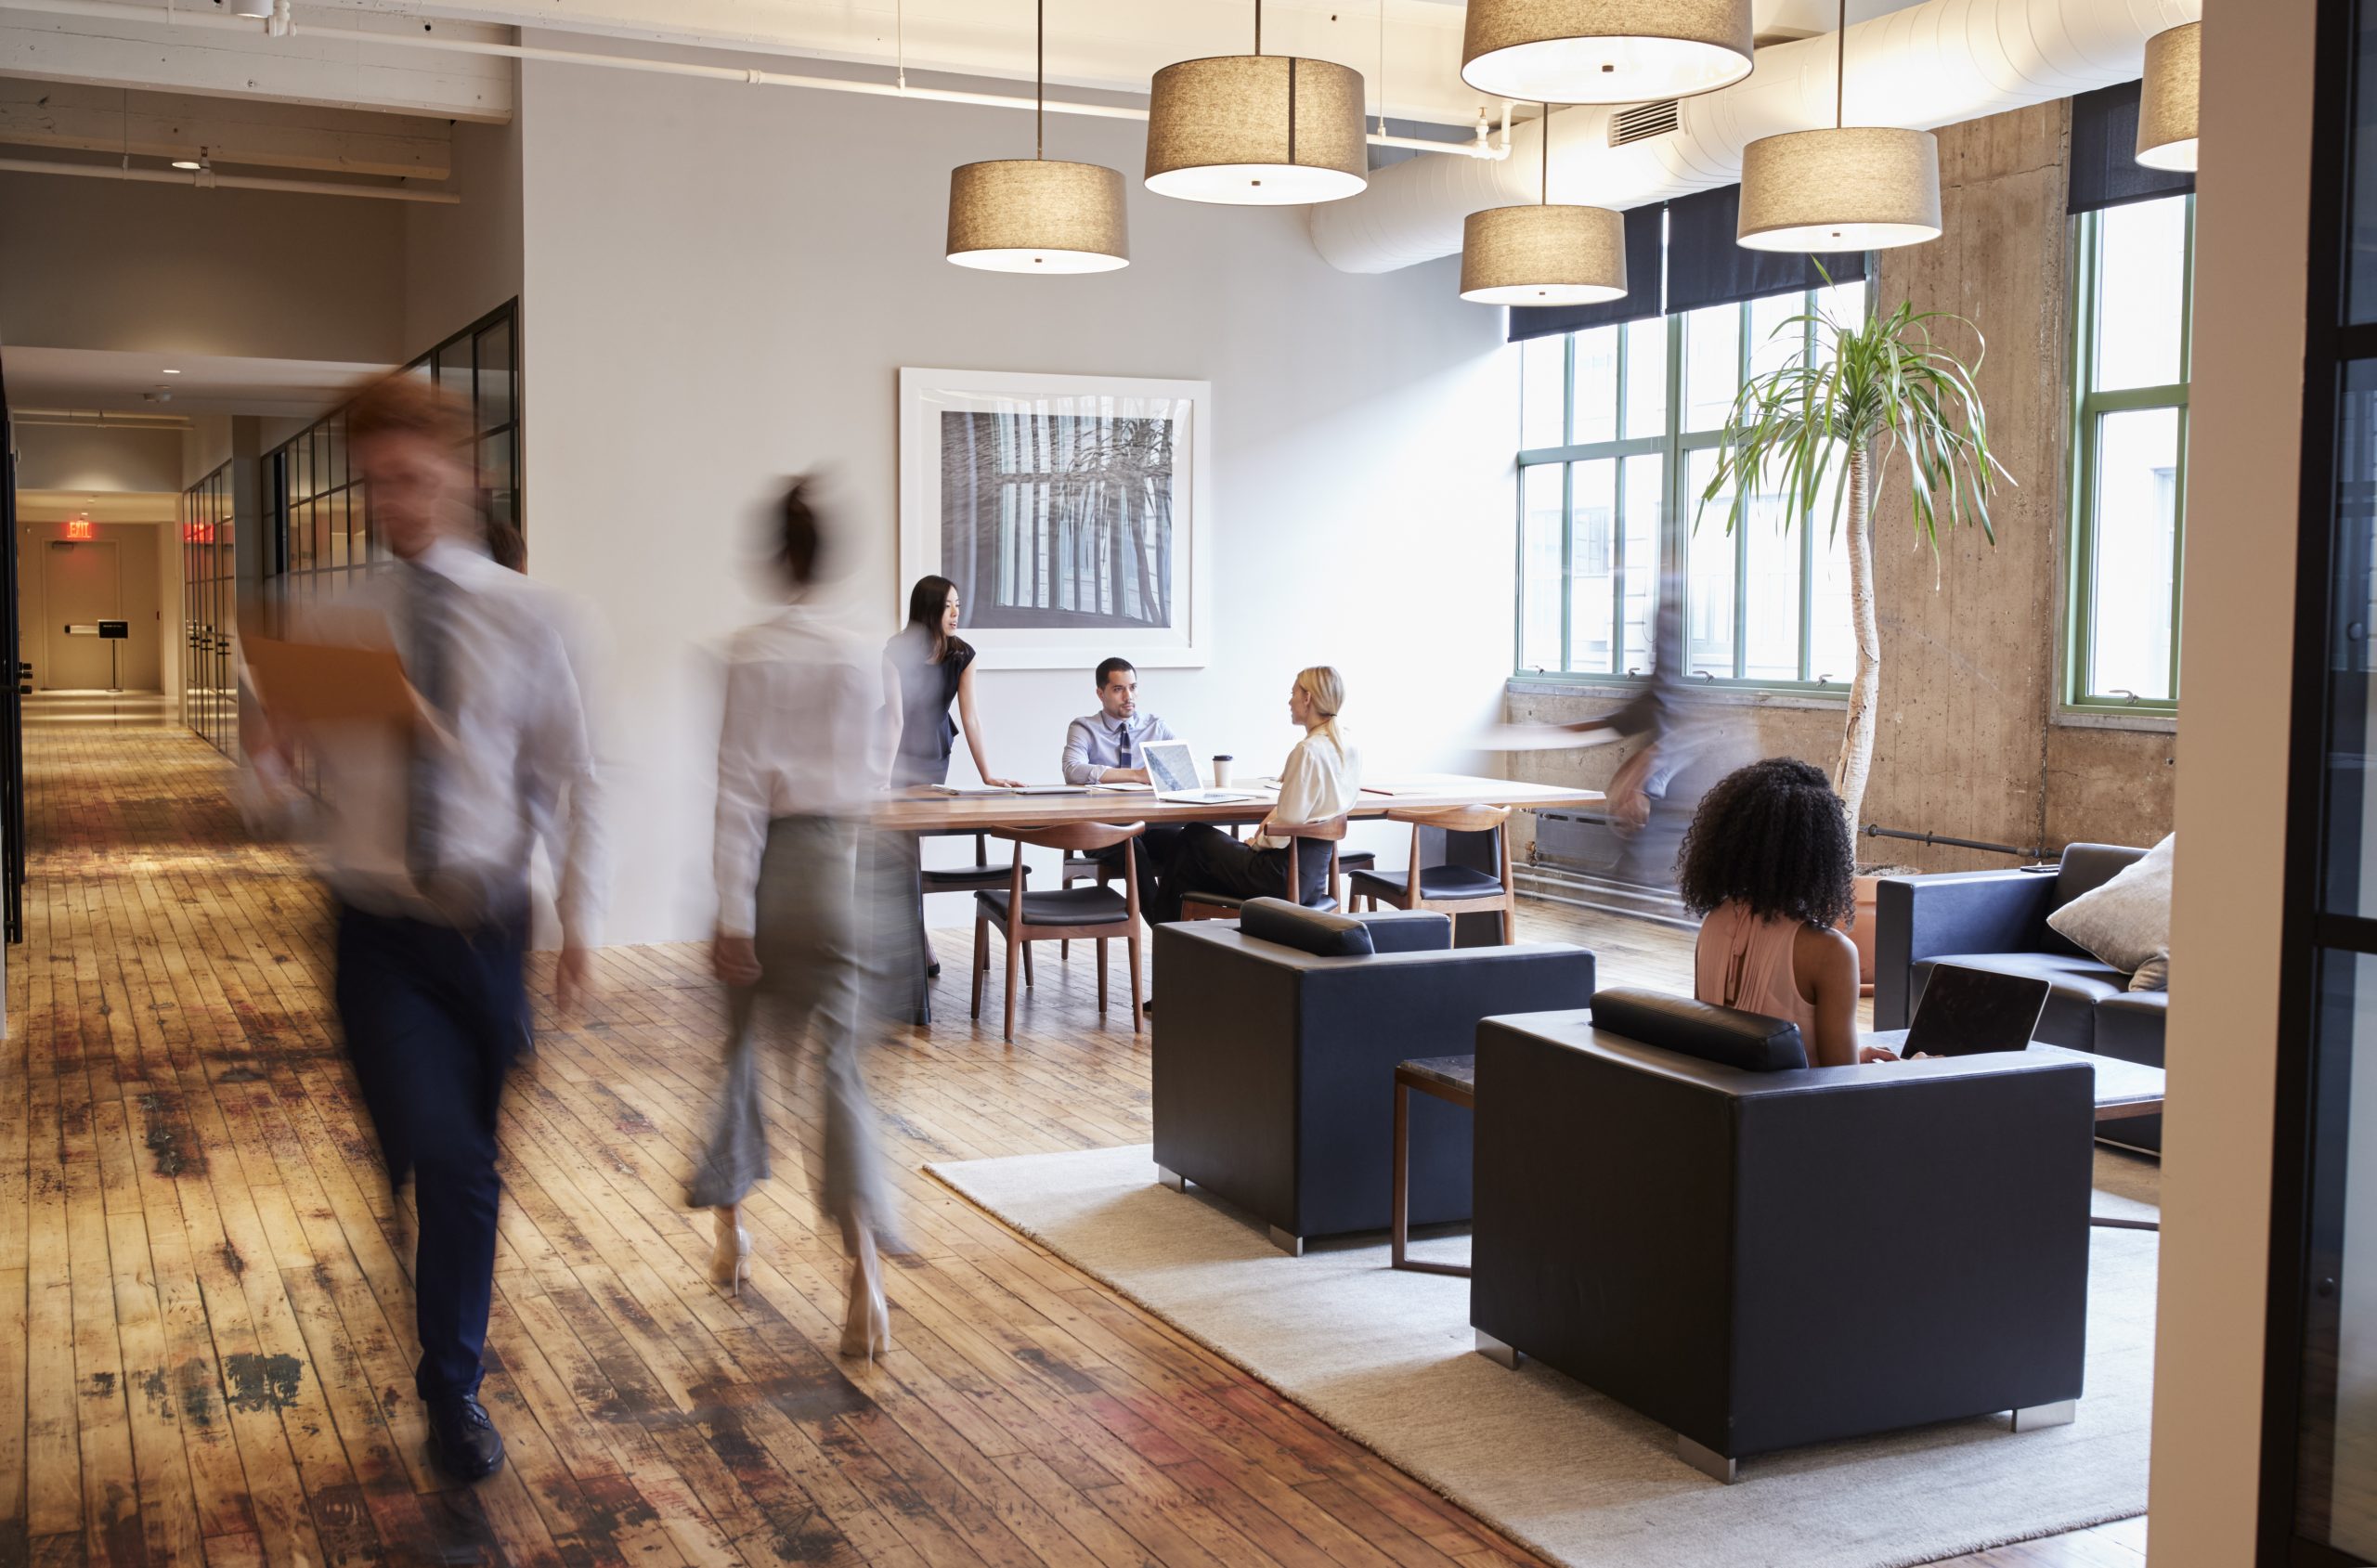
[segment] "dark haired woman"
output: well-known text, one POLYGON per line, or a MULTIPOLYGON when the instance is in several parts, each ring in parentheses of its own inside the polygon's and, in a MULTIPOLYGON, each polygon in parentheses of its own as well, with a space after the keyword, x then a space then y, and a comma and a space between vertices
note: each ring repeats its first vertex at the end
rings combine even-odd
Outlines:
POLYGON ((1885 1048, 1859 1046, 1855 1024, 1860 981, 1855 944, 1837 925, 1853 912, 1853 851, 1841 800, 1821 770, 1794 758, 1768 758, 1736 770, 1708 791, 1685 836, 1679 861, 1679 892, 1689 910, 1704 917, 1696 946, 1695 995, 1699 1000, 1792 1021, 1799 1025, 1811 1066, 1837 1066, 1896 1058, 1885 1048))
POLYGON ((864 841, 864 821, 881 770, 876 675, 866 650, 817 599, 832 545, 798 481, 781 501, 773 551, 787 601, 774 615, 738 632, 732 646, 719 756, 715 869, 720 898, 712 965, 727 990, 729 1030, 723 1096, 687 1200, 716 1214, 712 1279, 732 1289, 747 1276, 751 1248, 738 1205, 771 1169, 758 1054, 770 1039, 790 1052, 814 1038, 824 1128, 818 1172, 819 1208, 840 1227, 854 1265, 840 1349, 846 1355, 873 1357, 888 1345, 888 1321, 877 1250, 892 1212, 858 1055, 880 997, 863 957, 872 861, 864 841))
POLYGON ((898 698, 899 728, 893 783, 905 785, 944 784, 956 733, 962 729, 980 777, 989 785, 1011 785, 1020 782, 992 774, 977 717, 973 664, 977 650, 955 634, 962 604, 956 585, 942 576, 927 576, 917 580, 910 593, 907 623, 885 647, 886 683, 898 698), (949 712, 954 701, 959 716, 954 724, 949 712))

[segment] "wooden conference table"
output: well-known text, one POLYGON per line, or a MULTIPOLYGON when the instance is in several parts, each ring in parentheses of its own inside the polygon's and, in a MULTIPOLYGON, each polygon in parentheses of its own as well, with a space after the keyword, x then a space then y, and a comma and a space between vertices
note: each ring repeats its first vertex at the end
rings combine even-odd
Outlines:
MULTIPOLYGON (((884 799, 873 816, 877 828, 922 834, 990 833, 1085 823, 1245 824, 1263 822, 1276 802, 1277 789, 1249 783, 1241 791, 1257 798, 1227 802, 1165 800, 1147 791, 1101 789, 1086 793, 1032 795, 1007 792, 952 794, 918 788, 884 799)), ((1552 807, 1599 805, 1604 797, 1601 792, 1475 776, 1438 773, 1410 773, 1384 778, 1364 788, 1353 818, 1378 818, 1392 810, 1489 806, 1526 810, 1552 807)), ((920 1025, 930 1021, 929 986, 920 976, 916 1018, 920 1025)))
MULTIPOLYGON (((1277 789, 1251 784, 1231 787, 1259 798, 1235 802, 1166 801, 1146 791, 1101 789, 1089 793, 1031 795, 1011 793, 948 794, 919 788, 887 799, 876 810, 876 825, 889 829, 932 833, 996 832, 1002 829, 1046 827, 1077 823, 1253 823, 1266 818, 1276 799, 1277 789)), ((1357 819, 1380 817, 1391 810, 1424 810, 1467 806, 1491 806, 1527 810, 1559 806, 1600 805, 1602 792, 1484 777, 1439 773, 1410 773, 1366 785, 1352 814, 1357 819)))

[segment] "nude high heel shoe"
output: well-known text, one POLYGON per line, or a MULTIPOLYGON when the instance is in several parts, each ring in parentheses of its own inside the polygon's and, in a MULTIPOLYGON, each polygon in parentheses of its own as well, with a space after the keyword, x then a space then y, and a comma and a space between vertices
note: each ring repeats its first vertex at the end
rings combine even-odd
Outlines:
POLYGON ((888 1305, 882 1289, 879 1262, 871 1233, 860 1233, 840 1351, 845 1357, 866 1357, 870 1362, 890 1350, 888 1305))
POLYGON ((740 1223, 738 1207, 730 1205, 715 1209, 716 1237, 709 1272, 712 1283, 739 1297, 739 1286, 748 1275, 751 1246, 749 1235, 740 1223))

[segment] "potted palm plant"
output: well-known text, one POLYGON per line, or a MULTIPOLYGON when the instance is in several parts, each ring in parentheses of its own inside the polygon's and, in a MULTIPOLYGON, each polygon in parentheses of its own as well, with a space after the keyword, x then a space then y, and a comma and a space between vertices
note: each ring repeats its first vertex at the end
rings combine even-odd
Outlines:
MULTIPOLYGON (((1903 457, 1913 526, 1937 555, 1941 530, 1974 525, 1994 544, 1988 506, 1998 482, 2014 483, 1988 448, 1984 408, 1975 381, 1986 346, 1969 319, 1901 304, 1894 311, 1845 321, 1820 308, 1780 324, 1802 345, 1777 367, 1747 379, 1729 417, 1730 441, 1700 501, 1701 513, 1730 492, 1725 528, 1744 526, 1753 506, 1764 501, 1781 506, 1781 526, 1810 525, 1831 484, 1830 525, 1836 532, 1845 526, 1855 663, 1833 777, 1853 835, 1858 833, 1876 736, 1881 664, 1874 586, 1873 518, 1884 478, 1903 457), (1975 347, 1969 363, 1935 340, 1933 328, 1950 323, 1970 332, 1975 347)), ((1871 919, 1860 919, 1859 944, 1870 965, 1871 919)), ((1860 885, 1860 906, 1870 907, 1870 880, 1860 885)))

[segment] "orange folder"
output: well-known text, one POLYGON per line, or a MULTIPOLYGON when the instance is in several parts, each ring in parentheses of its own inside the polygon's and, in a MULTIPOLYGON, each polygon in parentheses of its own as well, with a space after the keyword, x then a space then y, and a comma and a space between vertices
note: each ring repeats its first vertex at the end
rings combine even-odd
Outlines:
POLYGON ((240 645, 266 713, 274 719, 307 724, 333 721, 384 721, 409 728, 419 718, 422 708, 395 649, 302 643, 247 634, 240 645))

